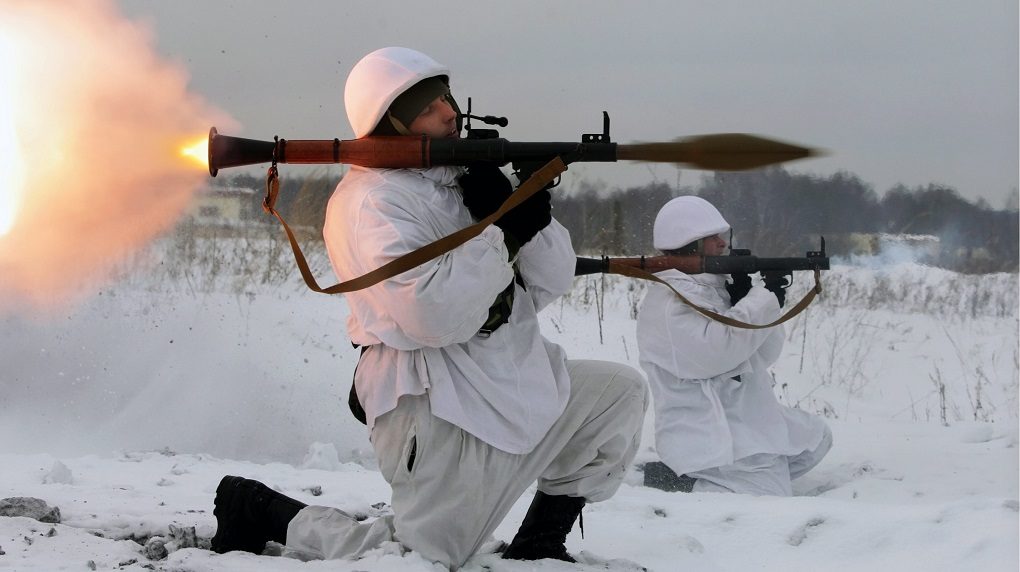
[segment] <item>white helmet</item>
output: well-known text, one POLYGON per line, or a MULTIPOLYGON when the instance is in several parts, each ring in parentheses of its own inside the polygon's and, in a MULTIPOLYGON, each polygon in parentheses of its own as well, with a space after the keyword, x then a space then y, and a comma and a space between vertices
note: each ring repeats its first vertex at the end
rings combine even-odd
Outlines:
POLYGON ((408 48, 398 47, 387 47, 372 52, 362 58, 352 69, 347 79, 344 96, 346 111, 356 139, 366 136, 373 131, 394 100, 406 90, 425 78, 441 76, 448 80, 450 70, 425 54, 408 48))
POLYGON ((687 245, 700 239, 726 232, 730 226, 715 207, 707 201, 697 196, 681 196, 668 201, 659 211, 654 222, 653 231, 653 247, 659 250, 673 250, 687 245))

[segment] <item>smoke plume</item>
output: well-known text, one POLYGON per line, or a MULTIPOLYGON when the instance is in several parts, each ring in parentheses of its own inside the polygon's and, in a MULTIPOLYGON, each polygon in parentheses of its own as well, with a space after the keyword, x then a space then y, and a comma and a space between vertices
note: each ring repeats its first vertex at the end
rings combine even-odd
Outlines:
POLYGON ((104 281, 115 264, 172 227, 207 174, 200 165, 180 154, 182 144, 200 139, 211 124, 234 126, 234 122, 188 89, 188 75, 182 65, 157 56, 151 32, 144 25, 125 19, 108 0, 4 0, 0 6, 0 75, 0 201, 0 312, 29 307, 50 308, 67 304, 104 281))

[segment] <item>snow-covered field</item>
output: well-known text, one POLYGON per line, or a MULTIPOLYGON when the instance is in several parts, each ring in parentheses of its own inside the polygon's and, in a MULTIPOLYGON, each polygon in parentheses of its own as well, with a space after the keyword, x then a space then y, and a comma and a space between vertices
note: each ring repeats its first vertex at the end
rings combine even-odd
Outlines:
MULTIPOLYGON (((174 264, 173 252, 157 253, 113 284, 75 304, 41 316, 9 311, 0 317, 0 497, 37 497, 60 509, 61 523, 49 524, 23 517, 0 517, 0 570, 434 570, 415 554, 382 549, 359 561, 303 563, 279 557, 213 553, 202 548, 216 528, 211 505, 218 478, 227 473, 259 479, 305 502, 337 506, 371 518, 388 510, 388 488, 378 472, 364 431, 345 408, 356 353, 344 335, 344 300, 307 292, 287 258, 272 272, 237 272, 253 245, 222 247, 217 254, 191 266, 174 264), (161 537, 170 555, 161 557, 153 537, 161 537)), ((575 529, 567 546, 584 564, 504 562, 494 554, 478 554, 464 569, 471 571, 578 570, 731 571, 1018 570, 1018 286, 1016 274, 965 276, 911 264, 868 266, 859 261, 823 274, 823 297, 788 326, 785 354, 774 369, 777 395, 786 403, 825 415, 834 429, 835 448, 817 469, 794 483, 795 498, 757 498, 738 495, 668 493, 644 487, 636 466, 615 498, 586 508, 584 539, 575 529)), ((645 286, 625 278, 579 277, 571 295, 543 312, 545 335, 566 347, 571 357, 615 360, 637 365, 633 312, 645 286)), ((497 540, 510 540, 531 499, 526 495, 495 534, 497 540)), ((639 463, 655 458, 648 417, 639 463)), ((320 258, 314 258, 322 283, 330 277, 320 258)), ((801 293, 810 280, 803 274, 794 288, 801 293)))

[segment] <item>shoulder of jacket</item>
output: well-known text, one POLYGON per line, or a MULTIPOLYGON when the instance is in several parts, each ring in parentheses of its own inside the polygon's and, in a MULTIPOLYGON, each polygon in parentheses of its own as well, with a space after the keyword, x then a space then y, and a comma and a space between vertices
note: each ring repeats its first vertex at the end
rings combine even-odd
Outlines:
POLYGON ((656 274, 656 276, 683 293, 685 291, 696 292, 706 287, 698 282, 691 276, 676 269, 669 269, 656 274))
MULTIPOLYGON (((662 279, 681 295, 692 303, 704 308, 718 312, 729 309, 728 298, 724 296, 718 287, 698 281, 692 276, 677 270, 667 270, 656 275, 662 279)), ((660 285, 656 289, 653 285, 649 292, 655 291, 673 305, 674 309, 683 312, 697 312, 677 298, 675 293, 664 286, 660 285)))
POLYGON ((409 203, 417 202, 425 190, 431 189, 434 185, 413 170, 403 169, 359 169, 350 171, 339 184, 336 192, 341 200, 356 200, 360 202, 409 203))

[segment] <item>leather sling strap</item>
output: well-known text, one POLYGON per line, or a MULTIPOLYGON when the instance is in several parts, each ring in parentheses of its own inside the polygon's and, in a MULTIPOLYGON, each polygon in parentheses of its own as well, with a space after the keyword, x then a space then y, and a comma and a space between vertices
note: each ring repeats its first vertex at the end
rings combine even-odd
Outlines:
POLYGON ((370 272, 325 288, 319 286, 309 267, 293 232, 275 208, 275 202, 279 192, 279 175, 275 165, 270 167, 267 177, 267 193, 263 203, 263 209, 277 218, 285 230, 301 274, 308 288, 318 293, 333 294, 352 292, 366 288, 411 269, 448 252, 480 234, 484 229, 550 183, 567 169, 566 164, 557 156, 537 171, 514 191, 510 196, 496 211, 480 221, 399 257, 370 272))
POLYGON ((615 264, 610 260, 608 273, 618 274, 643 279, 662 284, 674 292, 681 301, 699 313, 711 319, 733 327, 748 329, 763 329, 773 327, 788 321, 803 311, 822 290, 820 282, 820 271, 815 268, 814 273, 815 285, 797 304, 776 320, 767 324, 752 324, 731 318, 698 306, 687 299, 666 281, 651 273, 638 268, 621 264, 615 264))
MULTIPOLYGON (((331 294, 351 292, 366 288, 411 269, 448 252, 480 234, 487 227, 515 207, 549 184, 568 168, 558 156, 541 168, 535 171, 494 213, 474 224, 399 257, 374 270, 355 278, 324 288, 318 285, 309 267, 292 230, 275 208, 275 204, 279 191, 279 175, 275 163, 268 171, 266 196, 263 202, 263 209, 277 218, 285 230, 301 274, 308 288, 318 293, 331 294)), ((761 325, 751 324, 730 318, 698 306, 689 301, 667 282, 648 272, 634 267, 610 263, 610 272, 660 283, 671 289, 681 301, 706 317, 730 326, 747 329, 762 329, 776 326, 791 319, 804 310, 821 290, 819 269, 814 271, 815 285, 795 306, 778 319, 768 324, 761 325)))

